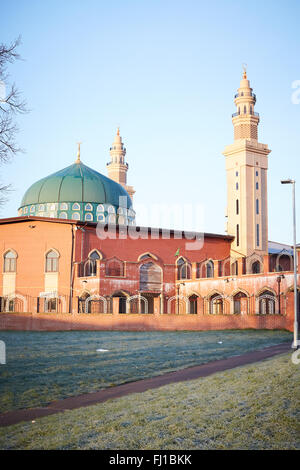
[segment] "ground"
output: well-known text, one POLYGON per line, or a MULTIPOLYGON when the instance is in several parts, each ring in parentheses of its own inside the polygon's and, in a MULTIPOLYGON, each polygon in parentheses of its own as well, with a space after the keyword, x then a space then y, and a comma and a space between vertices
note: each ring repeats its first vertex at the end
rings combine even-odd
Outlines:
POLYGON ((5 341, 7 349, 7 365, 0 365, 0 412, 16 409, 41 406, 66 397, 99 390, 111 386, 148 377, 214 360, 220 359, 273 345, 285 341, 292 341, 292 334, 285 331, 237 330, 227 331, 179 332, 91 332, 86 331, 66 332, 16 332, 10 331, 0 332, 0 339, 5 341), (97 352, 97 349, 106 349, 109 351, 97 352))
POLYGON ((113 400, 94 406, 75 410, 0 429, 0 449, 9 449, 173 449, 300 449, 300 398, 299 394, 300 374, 300 367, 292 363, 290 354, 285 354, 280 356, 247 366, 237 368, 192 381, 168 385, 157 389, 113 400))

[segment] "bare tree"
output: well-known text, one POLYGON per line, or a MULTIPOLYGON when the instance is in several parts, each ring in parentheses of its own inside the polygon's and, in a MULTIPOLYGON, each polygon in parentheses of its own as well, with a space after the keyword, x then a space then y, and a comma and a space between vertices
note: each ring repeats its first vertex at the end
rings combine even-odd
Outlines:
MULTIPOLYGON (((26 104, 24 100, 22 100, 19 92, 14 83, 10 84, 7 69, 8 64, 20 59, 20 56, 17 52, 17 47, 20 45, 21 41, 20 37, 10 44, 11 45, 0 44, 0 164, 7 163, 14 155, 23 150, 17 146, 15 138, 18 128, 16 121, 16 114, 24 113, 27 112, 26 104)), ((5 195, 9 190, 10 186, 8 183, 0 186, 0 204, 5 201, 5 195)))

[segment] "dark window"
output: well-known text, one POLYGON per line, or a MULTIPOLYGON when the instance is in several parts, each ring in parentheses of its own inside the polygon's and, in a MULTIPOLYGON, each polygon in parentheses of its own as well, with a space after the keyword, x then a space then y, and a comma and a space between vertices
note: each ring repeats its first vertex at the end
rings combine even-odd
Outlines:
POLYGON ((191 277, 191 268, 189 264, 182 258, 180 258, 177 262, 177 279, 190 279, 191 277))
POLYGON ((247 113, 246 106, 244 106, 244 114, 246 114, 247 113))
POLYGON ((197 314, 197 296, 195 295, 191 295, 193 296, 189 297, 189 313, 192 314, 197 314))
POLYGON ((260 263, 259 261, 255 261, 252 265, 252 273, 255 274, 259 274, 260 272, 260 263))
POLYGON ((236 203, 236 213, 238 216, 239 212, 239 201, 237 198, 236 203))
POLYGON ((238 190, 239 186, 237 181, 236 184, 236 190, 238 190))
POLYGON ((208 261, 206 265, 206 276, 207 278, 211 278, 214 277, 214 266, 213 261, 208 261))
POLYGON ((90 253, 88 260, 85 262, 84 267, 84 276, 96 276, 97 272, 97 260, 101 259, 97 251, 92 251, 94 252, 90 253))
POLYGON ((256 199, 256 214, 259 214, 259 201, 260 200, 256 199))
POLYGON ((239 224, 237 224, 236 229, 236 245, 239 246, 239 224))
POLYGON ((52 250, 48 252, 46 256, 46 266, 45 268, 46 272, 58 272, 58 254, 54 251, 52 250))
POLYGON ((256 237, 257 245, 258 247, 260 243, 259 236, 259 224, 257 224, 256 227, 256 237))
POLYGON ((259 185, 257 181, 256 183, 256 190, 260 189, 259 188, 259 185))

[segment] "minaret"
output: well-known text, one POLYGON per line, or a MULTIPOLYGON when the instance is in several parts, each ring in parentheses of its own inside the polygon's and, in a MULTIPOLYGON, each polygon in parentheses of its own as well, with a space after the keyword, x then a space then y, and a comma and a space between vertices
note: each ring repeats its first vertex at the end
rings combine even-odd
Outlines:
POLYGON ((107 163, 108 171, 108 177, 120 184, 125 188, 132 199, 135 192, 132 186, 127 186, 127 179, 128 163, 125 162, 126 149, 125 148, 120 135, 119 128, 117 128, 117 133, 115 137, 114 141, 110 150, 111 162, 107 163))
POLYGON ((259 114, 254 111, 256 96, 251 89, 245 67, 238 91, 234 98, 237 111, 232 116, 232 121, 234 128, 234 143, 226 147, 223 153, 226 158, 227 186, 227 233, 236 237, 232 245, 232 256, 236 257, 243 256, 248 256, 255 252, 261 255, 267 254, 268 248, 268 223, 267 200, 267 175, 269 150, 267 145, 258 142, 258 134, 259 114))

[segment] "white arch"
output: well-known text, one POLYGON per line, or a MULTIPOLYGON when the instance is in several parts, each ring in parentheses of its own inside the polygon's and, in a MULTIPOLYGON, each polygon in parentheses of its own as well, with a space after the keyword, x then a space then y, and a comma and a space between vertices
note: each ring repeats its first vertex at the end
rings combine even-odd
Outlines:
POLYGON ((256 310, 257 314, 260 314, 260 302, 262 302, 262 307, 264 311, 263 310, 262 314, 266 314, 265 309, 266 311, 267 300, 271 300, 274 304, 274 311, 270 314, 274 314, 278 313, 278 299, 276 295, 272 295, 265 293, 265 295, 262 291, 261 295, 256 298, 256 310))
MULTIPOLYGON (((127 314, 130 308, 130 304, 131 300, 138 299, 140 303, 141 300, 145 301, 144 302, 145 308, 145 312, 147 315, 148 311, 148 300, 144 297, 138 294, 136 295, 132 295, 134 296, 127 297, 126 302, 126 308, 127 314)), ((139 304, 139 308, 140 310, 140 306, 139 304)), ((140 311, 139 313, 141 313, 140 311)))
POLYGON ((12 300, 16 299, 16 298, 21 300, 23 303, 23 310, 25 314, 27 311, 27 298, 20 294, 10 294, 10 295, 6 297, 5 302, 6 300, 5 307, 5 311, 8 312, 9 310, 9 302, 12 300))
POLYGON ((102 300, 104 305, 104 313, 107 313, 107 300, 106 298, 102 296, 97 294, 93 294, 88 297, 87 298, 85 301, 85 313, 88 313, 88 302, 94 299, 98 300, 102 300))
POLYGON ((175 295, 171 297, 170 297, 167 302, 167 311, 169 315, 171 312, 171 303, 173 300, 177 300, 183 302, 185 302, 186 306, 186 312, 188 312, 188 298, 186 296, 180 295, 175 295))
MULTIPOLYGON (((62 304, 62 313, 66 313, 66 301, 64 296, 48 296, 50 297, 46 297, 45 300, 46 309, 48 312, 48 302, 52 299, 61 300, 62 304)), ((57 311, 58 309, 58 303, 57 305, 57 311)))

